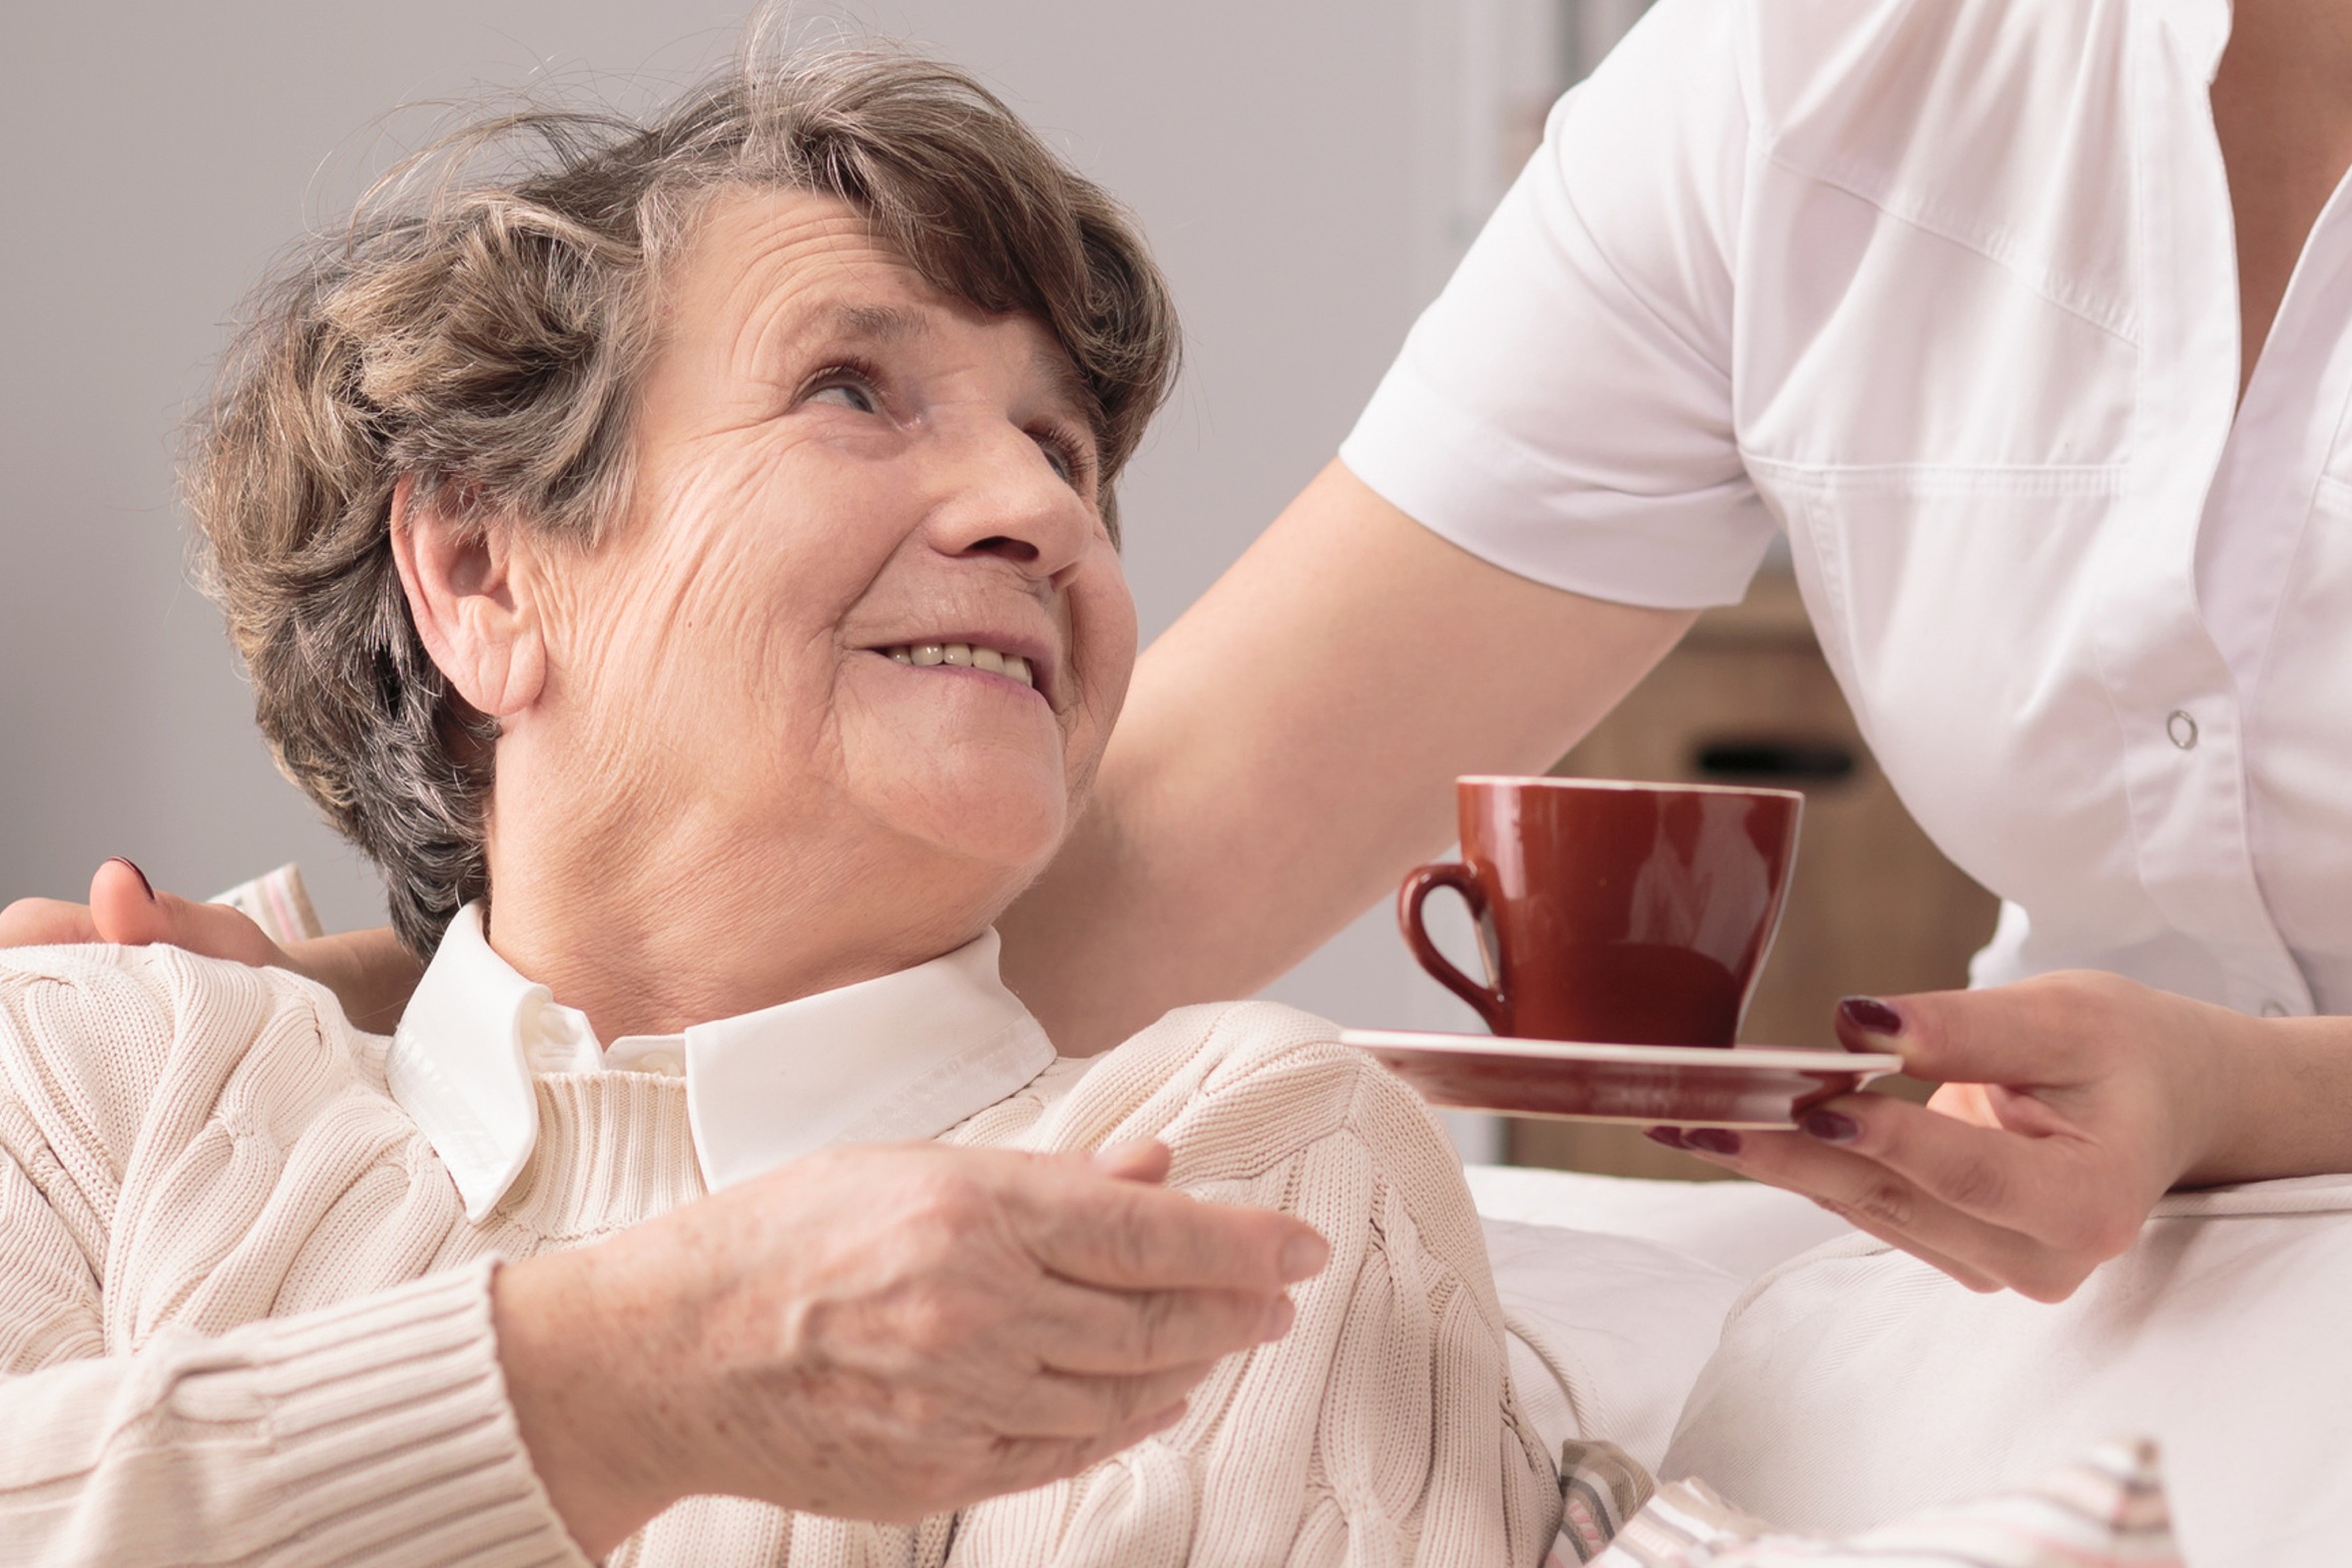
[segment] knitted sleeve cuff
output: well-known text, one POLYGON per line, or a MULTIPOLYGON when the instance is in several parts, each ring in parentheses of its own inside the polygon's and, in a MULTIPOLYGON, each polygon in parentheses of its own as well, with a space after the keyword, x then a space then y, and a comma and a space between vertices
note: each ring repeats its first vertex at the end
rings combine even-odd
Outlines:
MULTIPOLYGON (((253 1487, 236 1487, 261 1508, 253 1547, 305 1560, 506 1568, 545 1564, 586 1565, 531 1465, 506 1394, 491 1316, 490 1283, 497 1263, 487 1260, 298 1317, 251 1324, 215 1343, 247 1351, 223 1369, 263 1411, 253 1487)), ((191 1415, 207 1401, 200 1371, 184 1379, 173 1400, 191 1415)))

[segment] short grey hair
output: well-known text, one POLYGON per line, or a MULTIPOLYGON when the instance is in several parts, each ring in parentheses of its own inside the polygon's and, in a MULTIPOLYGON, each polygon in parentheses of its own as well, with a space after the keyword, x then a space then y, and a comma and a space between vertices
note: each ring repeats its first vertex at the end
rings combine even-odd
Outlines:
POLYGON ((736 66, 646 120, 538 110, 490 118, 445 138, 376 187, 343 231, 311 249, 259 293, 192 439, 185 489, 202 537, 202 570, 253 681, 259 722, 281 768, 385 874, 392 927, 411 953, 428 955, 457 907, 489 892, 483 832, 496 728, 453 694, 416 635, 392 557, 389 512, 400 480, 456 517, 500 518, 594 542, 620 517, 631 483, 628 434, 636 387, 653 346, 655 274, 714 194, 732 188, 799 189, 848 201, 930 284, 988 313, 1026 313, 1051 330, 1079 373, 1100 449, 1102 513, 1117 537, 1113 482, 1175 378, 1179 337, 1167 287, 1125 210, 1051 151, 992 94, 956 68, 889 49, 832 47, 736 66))

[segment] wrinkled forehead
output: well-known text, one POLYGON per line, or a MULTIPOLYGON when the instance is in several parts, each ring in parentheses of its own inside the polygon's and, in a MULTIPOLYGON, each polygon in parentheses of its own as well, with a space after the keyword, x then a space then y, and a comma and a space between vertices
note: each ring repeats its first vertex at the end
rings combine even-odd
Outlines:
POLYGON ((1099 431, 1100 410, 1072 358, 1046 323, 1025 312, 991 313, 937 286, 880 236, 862 211, 839 198, 805 191, 737 188, 716 193, 665 260, 659 283, 667 337, 687 336, 724 349, 738 368, 756 371, 816 339, 848 352, 932 347, 960 333, 986 332, 1017 336, 1025 367, 1040 395, 1056 403, 1067 416, 1099 431))

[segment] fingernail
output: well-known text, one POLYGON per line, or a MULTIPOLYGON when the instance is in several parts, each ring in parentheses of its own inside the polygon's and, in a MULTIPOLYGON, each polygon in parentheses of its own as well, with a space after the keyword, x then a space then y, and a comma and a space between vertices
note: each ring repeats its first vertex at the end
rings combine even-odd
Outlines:
POLYGON ((1261 1330, 1261 1340, 1268 1341, 1279 1339, 1287 1333, 1295 1321, 1296 1315, 1295 1306, 1286 1296, 1270 1304, 1261 1330))
POLYGON ((1861 1130, 1857 1121, 1844 1114, 1826 1110, 1816 1110, 1806 1114, 1800 1124, 1803 1131, 1814 1138, 1833 1144, 1845 1145, 1857 1142, 1861 1130))
POLYGON ((111 861, 122 864, 133 871, 134 875, 138 877, 148 900, 154 903, 155 895, 152 885, 142 869, 134 862, 126 857, 118 855, 109 857, 111 861))
POLYGON ((1738 1134, 1724 1129, 1700 1128, 1683 1134, 1685 1147, 1721 1157, 1736 1157, 1742 1149, 1742 1141, 1738 1134))
POLYGON ((1666 1147, 1678 1150, 1684 1148, 1684 1136, 1678 1129, 1661 1126, 1644 1129, 1643 1137, 1666 1147))
POLYGON ((1285 1244, 1280 1259, 1280 1268, 1286 1282, 1299 1282, 1312 1277, 1321 1271, 1329 1257, 1329 1245, 1319 1235, 1297 1235, 1285 1244))
POLYGON ((1846 997, 1838 1004, 1840 1012, 1847 1023, 1864 1032, 1891 1036, 1902 1032, 1904 1024, 1901 1014, 1888 1004, 1874 997, 1856 995, 1846 997))

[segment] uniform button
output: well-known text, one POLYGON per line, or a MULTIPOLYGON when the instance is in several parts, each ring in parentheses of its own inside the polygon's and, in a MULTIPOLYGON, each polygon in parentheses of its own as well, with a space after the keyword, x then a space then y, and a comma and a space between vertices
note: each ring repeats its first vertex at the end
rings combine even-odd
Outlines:
POLYGON ((2184 710, 2175 710, 2167 717, 2165 729, 2168 737, 2176 748, 2185 751, 2193 749, 2198 742, 2198 728, 2192 716, 2184 710))
POLYGON ((656 1051, 647 1053, 637 1059, 633 1065, 636 1070, 666 1077, 678 1077, 684 1074, 684 1065, 673 1053, 656 1051))
POLYGON ((2262 1016, 2270 1018, 2280 1018, 2288 1015, 2288 1010, 2282 1003, 2272 1000, 2263 1002, 2259 1010, 2262 1016))

